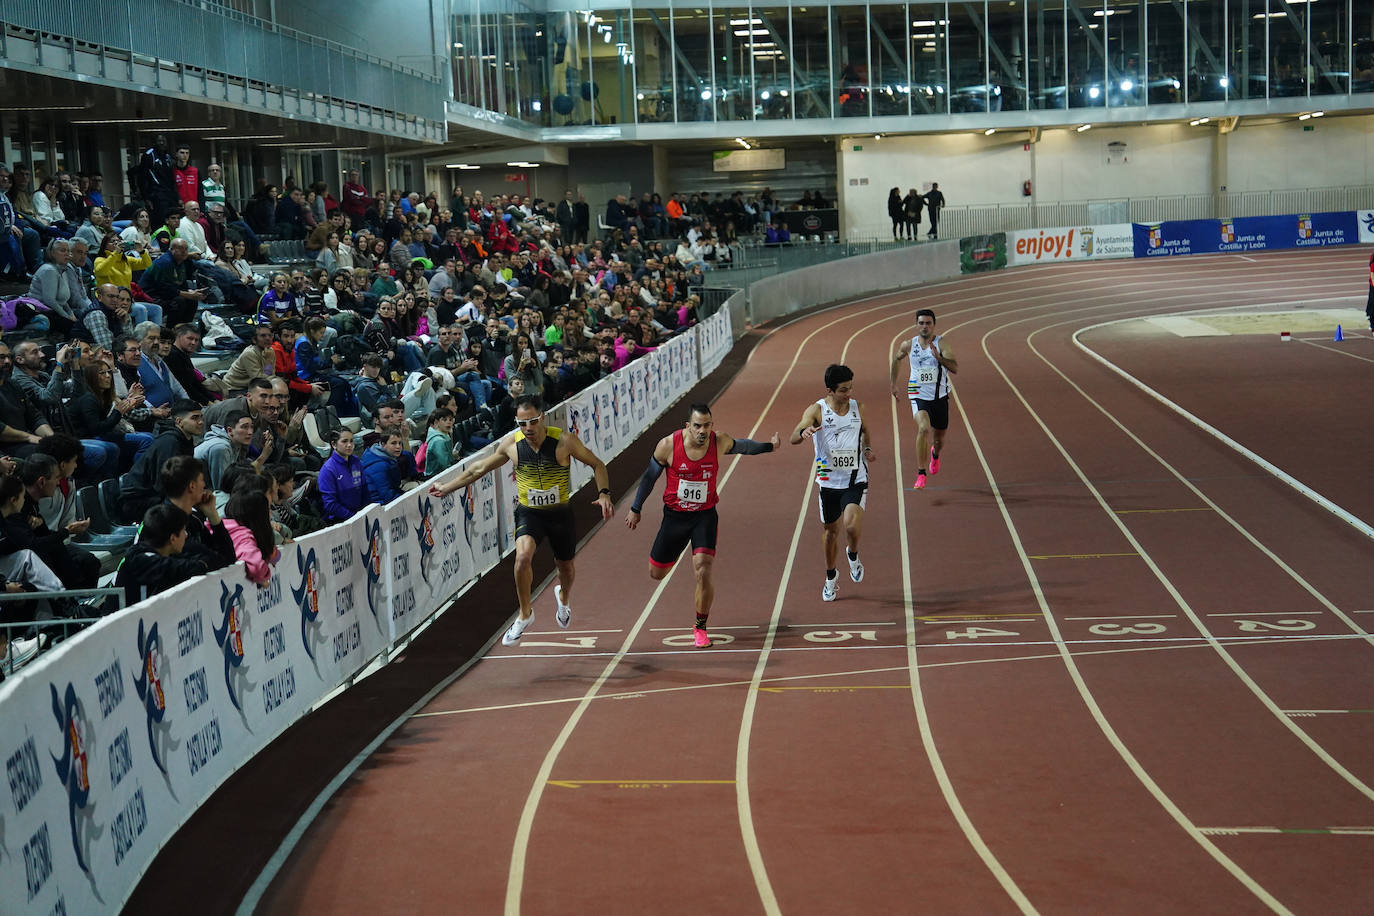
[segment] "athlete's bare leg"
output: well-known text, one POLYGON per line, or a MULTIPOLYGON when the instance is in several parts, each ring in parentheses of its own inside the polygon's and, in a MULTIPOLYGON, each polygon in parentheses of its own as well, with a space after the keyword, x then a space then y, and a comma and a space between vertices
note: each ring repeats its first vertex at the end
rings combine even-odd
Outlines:
MULTIPOLYGON (((932 433, 929 415, 927 411, 918 411, 915 418, 917 423, 918 429, 916 441, 917 465, 918 470, 925 470, 928 465, 932 433)), ((938 430, 935 435, 940 436, 938 430)))
POLYGON ((562 601, 563 605, 571 605, 571 591, 575 578, 575 566, 572 560, 566 561, 556 561, 561 592, 562 601))
POLYGON ((835 522, 823 525, 823 546, 827 570, 835 569, 838 556, 841 520, 837 518, 835 522))
MULTIPOLYGON (((848 551, 857 555, 859 551, 859 543, 862 531, 863 510, 856 504, 851 504, 846 507, 842 518, 845 532, 848 543, 848 551)), ((833 568, 834 554, 828 556, 830 564, 827 568, 833 568)))
POLYGON ((515 552, 514 575, 520 608, 520 619, 527 619, 532 615, 531 598, 532 574, 532 559, 537 546, 535 539, 527 534, 516 539, 515 552))
POLYGON ((695 590, 695 600, 696 618, 698 625, 703 624, 709 614, 713 602, 714 590, 711 573, 713 564, 714 555, 706 553, 695 553, 692 560, 696 583, 695 590))
POLYGON ((661 567, 650 563, 649 568, 649 572, 651 580, 662 580, 668 575, 672 568, 671 566, 667 567, 661 567))
POLYGON ((933 455, 938 458, 942 451, 942 447, 945 435, 947 430, 932 429, 932 440, 933 455))

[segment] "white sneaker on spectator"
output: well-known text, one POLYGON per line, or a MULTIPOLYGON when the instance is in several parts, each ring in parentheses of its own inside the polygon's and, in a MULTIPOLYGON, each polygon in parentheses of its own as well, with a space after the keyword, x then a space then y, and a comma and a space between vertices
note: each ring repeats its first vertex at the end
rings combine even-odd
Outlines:
POLYGON ((0 660, 0 664, 7 670, 17 669, 33 660, 39 652, 41 641, 37 638, 29 639, 13 638, 9 640, 5 656, 0 660))

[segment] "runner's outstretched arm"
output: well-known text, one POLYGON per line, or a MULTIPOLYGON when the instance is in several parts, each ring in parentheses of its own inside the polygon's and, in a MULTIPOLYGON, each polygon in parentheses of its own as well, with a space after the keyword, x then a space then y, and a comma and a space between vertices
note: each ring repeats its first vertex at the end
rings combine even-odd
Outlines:
POLYGON ((592 468, 599 495, 594 500, 600 505, 604 519, 612 518, 615 506, 610 495, 608 472, 604 462, 596 455, 575 435, 569 432, 564 435, 570 455, 592 468))
POLYGON ((766 442, 759 442, 746 438, 735 438, 726 434, 721 434, 723 438, 730 439, 729 444, 725 449, 725 454, 755 455, 771 452, 780 444, 779 435, 775 432, 770 440, 766 442))
POLYGON ((429 491, 432 496, 441 497, 467 486, 481 478, 491 471, 507 463, 509 458, 504 449, 500 448, 490 456, 464 468, 456 478, 442 484, 433 484, 429 491))
POLYGON ((893 360, 891 367, 891 393, 894 398, 902 398, 903 392, 898 386, 898 377, 900 368, 902 361, 908 357, 910 350, 910 341, 904 341, 899 347, 893 360))
POLYGON ((658 442, 652 455, 649 464, 641 478, 632 506, 626 518, 626 527, 633 530, 637 527, 644 502, 651 493, 658 478, 672 459, 672 437, 666 437, 658 442))

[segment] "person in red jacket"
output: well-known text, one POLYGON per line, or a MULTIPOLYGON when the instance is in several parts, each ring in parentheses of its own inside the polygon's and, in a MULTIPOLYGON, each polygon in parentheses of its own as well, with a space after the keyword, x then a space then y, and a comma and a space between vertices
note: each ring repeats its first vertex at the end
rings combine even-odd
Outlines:
POLYGON ((178 195, 184 205, 193 202, 198 202, 200 191, 200 182, 198 168, 190 163, 190 148, 188 144, 180 143, 175 152, 173 175, 178 195))
POLYGON ((341 209, 350 217, 355 228, 361 227, 371 198, 366 188, 361 184, 360 175, 357 170, 350 170, 347 174, 345 183, 342 189, 341 209))
POLYGON ((276 331, 273 349, 275 356, 275 375, 285 380, 289 391, 289 409, 294 410, 305 405, 317 394, 324 394, 324 389, 299 378, 294 352, 296 340, 301 331, 301 323, 295 319, 289 319, 280 324, 276 331))

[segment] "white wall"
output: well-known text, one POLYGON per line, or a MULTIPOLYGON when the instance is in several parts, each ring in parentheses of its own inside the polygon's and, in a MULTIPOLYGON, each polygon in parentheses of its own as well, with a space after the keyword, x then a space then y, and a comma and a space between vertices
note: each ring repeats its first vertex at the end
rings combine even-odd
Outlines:
POLYGON ((1304 122, 1289 119, 1277 124, 1248 126, 1244 120, 1228 138, 1228 190, 1233 191, 1250 191, 1287 188, 1356 186, 1374 183, 1374 117, 1328 117, 1304 122), (1311 131, 1303 131, 1304 123, 1313 127, 1311 131))

